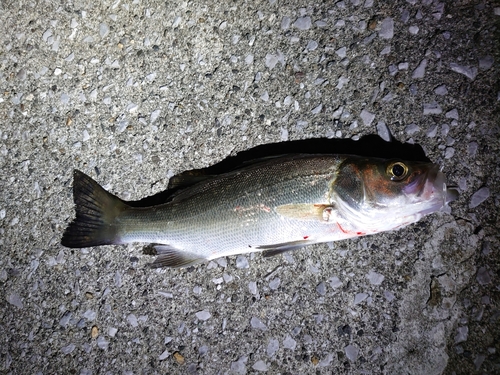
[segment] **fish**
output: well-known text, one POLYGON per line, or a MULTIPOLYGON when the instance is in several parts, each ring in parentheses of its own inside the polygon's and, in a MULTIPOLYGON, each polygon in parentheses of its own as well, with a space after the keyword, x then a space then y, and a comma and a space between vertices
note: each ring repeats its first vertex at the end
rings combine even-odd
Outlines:
POLYGON ((136 207, 108 192, 90 177, 78 170, 74 170, 73 193, 76 215, 63 234, 61 244, 66 247, 77 248, 135 243, 146 243, 155 248, 157 257, 150 267, 186 267, 222 257, 259 251, 266 257, 316 244, 348 239, 402 228, 446 207, 448 203, 457 198, 457 190, 447 187, 445 175, 435 163, 334 154, 292 154, 262 159, 225 173, 203 176, 195 175, 191 184, 188 175, 171 180, 179 188, 163 203, 147 207, 136 207))

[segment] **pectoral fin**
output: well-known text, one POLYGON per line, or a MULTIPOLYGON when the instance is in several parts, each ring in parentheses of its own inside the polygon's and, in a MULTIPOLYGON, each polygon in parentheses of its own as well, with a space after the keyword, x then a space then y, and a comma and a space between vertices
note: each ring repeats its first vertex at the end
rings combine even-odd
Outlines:
POLYGON ((281 254, 285 252, 296 250, 308 245, 314 244, 316 242, 309 240, 301 240, 297 241, 276 244, 270 245, 266 245, 255 247, 259 250, 262 250, 262 257, 269 257, 281 254))
POLYGON ((157 268, 166 267, 177 268, 188 267, 206 260, 198 255, 183 251, 172 247, 168 245, 153 244, 152 247, 154 247, 157 253, 157 257, 154 262, 150 264, 150 268, 157 268))
POLYGON ((290 218, 301 220, 305 220, 324 221, 328 222, 331 213, 334 209, 333 205, 321 204, 289 204, 276 207, 276 212, 281 215, 290 218))

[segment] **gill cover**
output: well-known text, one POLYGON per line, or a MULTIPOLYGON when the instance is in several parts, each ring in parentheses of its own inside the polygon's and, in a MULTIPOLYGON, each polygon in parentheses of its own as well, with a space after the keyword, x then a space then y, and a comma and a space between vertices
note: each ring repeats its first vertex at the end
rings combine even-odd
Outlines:
POLYGON ((332 185, 332 194, 352 209, 383 207, 388 207, 401 204, 407 198, 411 196, 418 196, 423 189, 427 179, 436 179, 437 166, 431 163, 415 162, 409 162, 398 160, 390 160, 359 158, 352 157, 345 160, 339 167, 338 174, 332 185))

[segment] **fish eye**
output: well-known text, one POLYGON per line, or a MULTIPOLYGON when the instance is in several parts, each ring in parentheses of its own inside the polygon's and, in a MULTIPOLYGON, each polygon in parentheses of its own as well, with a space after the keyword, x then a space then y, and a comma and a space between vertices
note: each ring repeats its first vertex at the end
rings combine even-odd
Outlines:
POLYGON ((387 168, 386 172, 389 177, 390 177, 391 181, 399 181, 403 179, 407 176, 408 172, 408 167, 402 162, 397 161, 399 162, 394 162, 390 164, 387 168))

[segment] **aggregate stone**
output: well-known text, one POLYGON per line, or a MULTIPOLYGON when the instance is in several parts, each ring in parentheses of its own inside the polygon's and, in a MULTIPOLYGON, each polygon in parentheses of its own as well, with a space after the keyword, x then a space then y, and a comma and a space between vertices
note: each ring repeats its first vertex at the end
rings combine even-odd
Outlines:
MULTIPOLYGON (((498 24, 500 8, 491 0, 471 4, 424 0, 308 2, 304 1, 220 2, 201 0, 174 2, 151 1, 77 2, 47 2, 33 6, 11 1, 1 3, 0 64, 0 166, 3 177, 0 190, 0 327, 0 373, 27 374, 73 373, 80 374, 116 373, 221 374, 269 373, 326 374, 496 374, 500 368, 499 349, 493 338, 500 337, 498 289, 500 285, 498 221, 500 184, 498 24), (151 269, 152 258, 139 243, 70 250, 60 246, 61 235, 73 216, 72 169, 82 170, 120 198, 137 200, 166 190, 170 178, 184 171, 203 168, 258 145, 318 138, 356 139, 375 134, 390 142, 408 142, 411 157, 419 157, 419 147, 461 193, 446 212, 435 213, 397 231, 309 247, 281 256, 265 258, 258 254, 235 255, 180 269, 151 269)), ((385 153, 385 146, 372 152, 385 153)))

